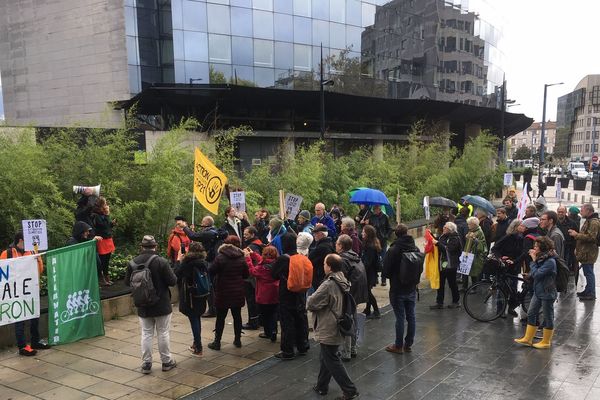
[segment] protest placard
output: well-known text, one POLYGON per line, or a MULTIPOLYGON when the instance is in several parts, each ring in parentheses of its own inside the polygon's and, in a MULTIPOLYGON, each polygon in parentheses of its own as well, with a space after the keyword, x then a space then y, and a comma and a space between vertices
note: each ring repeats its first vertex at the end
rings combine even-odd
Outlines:
POLYGON ((236 191, 238 192, 231 192, 230 195, 230 202, 231 206, 235 208, 237 212, 244 212, 246 211, 246 207, 245 192, 241 191, 236 191))
POLYGON ((300 196, 293 194, 287 193, 285 197, 285 207, 286 217, 289 219, 295 219, 299 212, 301 204, 304 199, 300 196))
POLYGON ((513 174, 511 173, 504 173, 504 186, 511 186, 512 184, 513 178, 513 174))
POLYGON ((0 260, 0 326, 35 318, 39 318, 40 312, 39 279, 37 256, 26 256, 22 257, 0 260))
POLYGON ((41 250, 47 250, 48 248, 47 232, 46 221, 41 219, 37 220, 22 220, 22 227, 24 238, 24 247, 26 251, 41 250))

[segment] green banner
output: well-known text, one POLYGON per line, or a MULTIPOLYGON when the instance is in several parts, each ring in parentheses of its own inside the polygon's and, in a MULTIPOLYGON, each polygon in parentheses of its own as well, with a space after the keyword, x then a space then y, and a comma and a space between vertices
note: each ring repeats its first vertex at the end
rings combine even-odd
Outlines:
POLYGON ((97 269, 96 242, 92 240, 87 242, 46 252, 46 260, 48 280, 48 296, 49 342, 54 345, 68 343, 105 334, 99 292, 97 269))

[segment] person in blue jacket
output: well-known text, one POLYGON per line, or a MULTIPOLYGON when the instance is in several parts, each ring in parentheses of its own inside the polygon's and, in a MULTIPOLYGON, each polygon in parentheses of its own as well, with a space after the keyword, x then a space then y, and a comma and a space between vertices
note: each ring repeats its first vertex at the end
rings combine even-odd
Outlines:
POLYGON ((311 219, 311 223, 315 228, 319 224, 326 226, 328 231, 328 237, 335 241, 337 237, 337 232, 334 220, 328 214, 325 210, 325 205, 322 203, 317 203, 315 206, 315 216, 311 219))

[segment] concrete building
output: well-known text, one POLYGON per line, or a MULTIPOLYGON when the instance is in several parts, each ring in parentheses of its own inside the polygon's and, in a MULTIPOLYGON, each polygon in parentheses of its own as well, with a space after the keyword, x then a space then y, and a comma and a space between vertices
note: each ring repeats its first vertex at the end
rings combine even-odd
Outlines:
POLYGON ((558 98, 557 113, 558 147, 565 156, 574 161, 589 161, 593 155, 598 153, 600 122, 600 74, 585 76, 571 92, 558 98))
MULTIPOLYGON (((529 149, 533 157, 534 154, 539 154, 541 139, 541 122, 535 122, 525 130, 516 134, 509 139, 509 146, 508 159, 514 159, 514 154, 520 147, 525 146, 529 149)), ((547 121, 545 125, 544 144, 544 150, 545 154, 553 154, 555 150, 556 132, 556 122, 551 121, 547 121)))

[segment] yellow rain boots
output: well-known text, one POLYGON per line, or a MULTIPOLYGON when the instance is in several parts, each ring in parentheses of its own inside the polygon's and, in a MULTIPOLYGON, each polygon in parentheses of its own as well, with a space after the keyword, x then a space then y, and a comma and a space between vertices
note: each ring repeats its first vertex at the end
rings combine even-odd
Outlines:
POLYGON ((537 329, 537 327, 533 325, 527 325, 524 337, 523 337, 519 339, 514 339, 515 342, 526 346, 532 346, 533 340, 533 338, 537 329))
POLYGON ((548 329, 544 328, 543 331, 543 338, 540 342, 533 344, 533 348, 534 347, 538 349, 547 349, 551 347, 551 343, 553 335, 553 329, 548 329))

